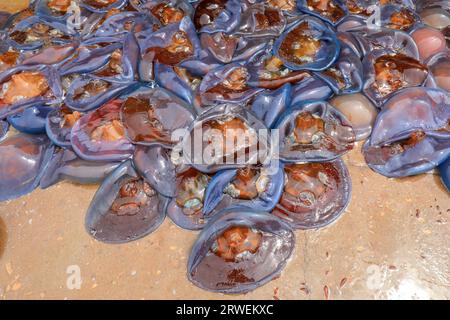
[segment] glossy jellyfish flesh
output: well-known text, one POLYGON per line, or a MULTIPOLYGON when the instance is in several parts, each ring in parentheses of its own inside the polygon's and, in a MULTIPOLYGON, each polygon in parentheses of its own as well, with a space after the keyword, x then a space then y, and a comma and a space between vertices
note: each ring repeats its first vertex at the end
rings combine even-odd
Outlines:
POLYGON ((193 17, 193 21, 197 31, 210 33, 217 32, 225 32, 229 33, 237 27, 239 23, 241 14, 241 8, 240 1, 234 0, 200 0, 196 5, 193 17))
POLYGON ((0 82, 2 86, 0 92, 0 117, 7 116, 19 112, 32 105, 56 103, 61 99, 62 93, 61 83, 56 70, 50 67, 42 66, 19 66, 2 73, 0 77, 0 82))
POLYGON ((191 167, 179 169, 175 179, 175 195, 170 202, 167 209, 167 213, 173 222, 183 229, 194 230, 200 230, 205 226, 207 219, 203 213, 206 189, 211 180, 211 175, 199 171, 191 167))
POLYGON ((205 75, 199 86, 196 94, 195 105, 200 114, 206 107, 215 105, 224 102, 244 103, 263 89, 250 87, 248 83, 250 75, 246 67, 236 63, 234 64, 229 64, 223 67, 218 68, 205 75))
POLYGON ((369 167, 375 171, 388 177, 402 177, 424 173, 436 167, 448 157, 450 152, 449 128, 450 112, 449 106, 450 98, 448 92, 436 89, 424 88, 409 88, 402 91, 386 102, 377 118, 373 128, 371 137, 364 146, 363 151, 365 159, 369 167))
POLYGON ((49 187, 63 180, 65 180, 80 184, 93 184, 100 183, 116 168, 120 165, 120 162, 87 161, 80 158, 72 151, 69 149, 60 149, 55 150, 40 180, 40 187, 44 189, 49 187))
POLYGON ((343 3, 339 0, 298 0, 297 3, 298 8, 306 13, 310 13, 319 17, 324 20, 333 24, 337 24, 339 22, 347 15, 346 8, 343 3))
POLYGON ((37 135, 17 134, 9 136, 0 143, 0 152, 2 161, 0 163, 0 201, 4 201, 22 196, 34 190, 38 185, 43 172, 47 165, 53 151, 50 142, 46 136, 42 135, 37 135))
POLYGON ((95 195, 91 203, 87 213, 85 223, 87 231, 97 240, 108 243, 124 243, 136 240, 149 234, 155 230, 163 221, 166 214, 167 198, 162 197, 147 183, 138 175, 132 166, 130 161, 126 161, 110 174, 104 181, 95 195))
POLYGON ((415 59, 405 55, 381 51, 375 51, 365 57, 363 63, 365 75, 364 91, 366 95, 379 105, 399 90, 405 88, 410 87, 421 86, 426 80, 428 75, 428 71, 427 67, 415 59))
POLYGON ((336 36, 324 23, 319 20, 312 17, 302 17, 298 22, 291 26, 276 40, 274 50, 275 54, 280 58, 287 67, 294 70, 311 70, 318 71, 326 69, 334 63, 339 55, 340 50, 340 46, 336 36))
POLYGON ((81 117, 72 128, 71 133, 71 141, 72 147, 76 154, 83 159, 93 161, 120 161, 128 159, 134 153, 134 146, 126 139, 125 129, 120 119, 121 100, 113 100, 96 110, 81 117))
POLYGON ((0 120, 0 142, 5 138, 8 132, 9 128, 9 124, 8 122, 4 120, 0 120))
POLYGON ((125 98, 121 110, 121 116, 127 136, 132 143, 147 145, 159 145, 171 147, 173 143, 172 138, 172 133, 177 130, 187 129, 189 125, 193 122, 195 117, 194 112, 188 104, 168 91, 160 88, 138 90, 125 98))
POLYGON ((269 158, 270 142, 267 135, 267 129, 261 121, 245 108, 239 105, 233 104, 224 104, 216 106, 201 114, 190 126, 187 134, 182 141, 183 159, 200 171, 209 173, 217 171, 221 169, 227 169, 243 167, 249 164, 266 163, 269 158))
POLYGON ((281 116, 275 127, 280 130, 279 136, 280 158, 286 162, 315 161, 326 161, 335 159, 353 148, 355 138, 355 134, 350 122, 345 117, 345 116, 326 102, 315 102, 309 104, 291 107, 285 114, 281 116))
POLYGON ((176 185, 177 171, 178 169, 176 164, 172 159, 172 153, 170 149, 167 149, 158 145, 149 147, 147 146, 137 146, 133 158, 133 164, 139 174, 157 191, 164 196, 168 197, 172 197, 176 196, 176 185))
POLYGON ((427 27, 419 27, 412 32, 411 35, 418 47, 419 52, 421 60, 425 61, 435 54, 446 50, 446 41, 445 37, 442 32, 433 28, 427 27))
POLYGON ((67 148, 71 147, 71 143, 70 138, 71 131, 76 122, 84 115, 77 111, 73 111, 64 105, 59 108, 56 108, 48 113, 46 119, 45 126, 46 132, 48 136, 52 141, 56 145, 67 148))
POLYGON ((32 134, 42 134, 46 132, 45 128, 47 115, 51 112, 54 108, 50 106, 43 105, 41 106, 33 106, 13 115, 8 116, 8 122, 17 130, 21 132, 32 134))
POLYGON ((450 53, 446 52, 442 52, 434 56, 427 61, 427 66, 429 70, 431 78, 430 80, 434 86, 445 90, 450 91, 450 53))
POLYGON ((286 25, 286 18, 279 9, 261 3, 257 3, 247 8, 242 14, 240 24, 235 34, 251 37, 265 37, 269 36, 274 37, 280 35, 283 31, 286 25))
POLYGON ((95 12, 103 13, 115 8, 119 8, 125 5, 128 2, 125 0, 80 0, 80 4, 89 10, 95 12))
POLYGON ((278 276, 285 266, 293 251, 295 244, 295 237, 289 226, 275 217, 263 212, 253 212, 243 209, 217 215, 217 219, 213 219, 200 234, 192 249, 188 264, 188 279, 197 286, 209 291, 232 294, 243 293, 256 289, 278 276))
POLYGON ((289 223, 294 229, 307 229, 323 227, 338 219, 350 201, 351 191, 351 182, 348 171, 342 160, 339 159, 331 162, 286 164, 284 170, 286 175, 283 193, 278 203, 272 213, 273 214, 289 223))
POLYGON ((249 166, 244 168, 227 170, 222 171, 214 175, 206 191, 203 212, 207 217, 211 216, 222 208, 232 209, 233 208, 246 208, 269 212, 274 208, 281 195, 284 182, 284 174, 281 168, 276 167, 249 166))

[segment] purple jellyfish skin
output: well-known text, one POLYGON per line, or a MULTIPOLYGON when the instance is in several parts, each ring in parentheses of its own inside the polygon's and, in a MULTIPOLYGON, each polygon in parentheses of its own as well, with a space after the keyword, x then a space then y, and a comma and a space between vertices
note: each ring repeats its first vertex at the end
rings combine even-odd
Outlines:
POLYGON ((330 162, 309 163, 299 164, 286 164, 284 168, 285 176, 285 182, 282 196, 272 213, 276 216, 285 221, 294 229, 316 229, 325 227, 336 221, 344 212, 350 202, 352 185, 350 176, 347 168, 342 159, 337 159, 330 162), (293 175, 289 175, 289 171, 294 171, 293 175), (299 180, 295 179, 295 175, 299 176, 299 180))
POLYGON ((336 25, 346 17, 348 13, 347 8, 344 3, 340 0, 333 0, 329 1, 335 6, 335 12, 327 13, 325 14, 320 11, 310 7, 307 0, 297 0, 297 8, 304 13, 308 13, 317 17, 320 19, 333 25, 336 25))
POLYGON ((8 41, 11 46, 19 50, 35 50, 40 48, 45 45, 44 39, 35 40, 27 42, 27 39, 21 39, 27 36, 28 30, 34 26, 34 25, 41 24, 45 25, 49 28, 59 33, 60 37, 52 36, 48 35, 51 40, 52 44, 64 44, 69 42, 73 39, 70 37, 74 35, 67 27, 64 23, 53 20, 42 19, 37 16, 31 16, 17 23, 12 29, 9 33, 8 41), (19 39, 24 41, 19 42, 10 37, 15 34, 20 34, 19 39))
POLYGON ((449 193, 450 193, 450 157, 448 157, 446 161, 445 161, 440 165, 438 166, 438 170, 440 174, 443 185, 445 186, 449 193))
POLYGON ((212 0, 200 0, 194 6, 194 10, 193 21, 199 33, 211 33, 220 32, 231 33, 237 28, 241 19, 241 1, 235 0, 216 1, 212 0), (206 12, 208 12, 208 6, 217 6, 217 3, 224 3, 224 7, 219 14, 212 19, 206 12))
POLYGON ((101 183, 106 177, 120 165, 120 162, 109 162, 87 161, 80 158, 72 151, 68 149, 57 149, 53 154, 40 180, 40 188, 45 189, 61 181, 65 180, 84 185, 101 183))
POLYGON ((0 74, 0 84, 3 84, 11 79, 11 77, 22 72, 35 72, 44 76, 48 86, 47 92, 42 96, 26 99, 20 99, 10 104, 8 104, 3 101, 0 102, 0 119, 22 111, 28 107, 35 105, 52 104, 56 104, 60 102, 63 96, 63 92, 60 78, 56 69, 50 66, 41 65, 33 66, 20 66, 14 67, 0 74))
MULTIPOLYGON (((193 104, 194 98, 194 90, 198 84, 193 82, 189 83, 189 79, 182 78, 179 73, 176 72, 175 67, 170 66, 158 63, 155 63, 154 67, 155 73, 155 81, 162 87, 166 89, 179 97, 191 105, 193 104)), ((199 83, 200 79, 197 80, 199 83)))
POLYGON ((247 37, 277 37, 283 32, 286 26, 286 19, 281 10, 263 3, 258 3, 251 5, 242 12, 240 22, 235 34, 247 37))
POLYGON ((360 48, 362 57, 363 57, 371 53, 375 50, 383 49, 406 55, 419 60, 419 53, 417 45, 411 36, 407 33, 400 30, 394 30, 386 28, 376 29, 370 29, 365 26, 349 30, 349 32, 360 48))
POLYGON ((312 77, 307 77, 296 84, 292 86, 292 98, 291 105, 296 105, 301 103, 305 103, 305 101, 324 101, 330 98, 333 94, 333 92, 329 85, 323 80, 314 75, 312 77))
POLYGON ((157 229, 165 219, 168 199, 161 196, 153 189, 137 174, 130 161, 125 161, 108 176, 103 182, 94 196, 86 215, 85 222, 85 227, 89 234, 97 240, 105 243, 118 244, 137 240, 148 235, 157 229))
POLYGON ((251 291, 265 284, 280 275, 293 252, 295 245, 295 236, 291 228, 283 221, 265 212, 258 212, 245 209, 238 209, 217 214, 207 225, 200 234, 192 249, 188 264, 188 279, 195 285, 205 290, 228 294, 239 294, 251 291), (234 259, 222 257, 221 247, 217 243, 218 237, 226 238, 225 232, 232 232, 236 230, 243 230, 246 234, 250 234, 258 243, 251 251, 244 250, 241 255, 234 259))
POLYGON ((347 94, 361 92, 363 85, 363 67, 361 61, 351 48, 342 43, 340 56, 336 63, 327 70, 315 74, 321 79, 325 81, 336 94, 347 94))
POLYGON ((272 128, 275 122, 282 113, 290 106, 292 97, 291 98, 292 86, 288 83, 278 89, 274 90, 266 90, 258 95, 257 95, 252 104, 251 109, 256 116, 262 121, 263 121, 267 128, 272 128))
POLYGON ((0 120, 0 142, 4 140, 6 137, 9 130, 9 123, 5 120, 0 120))
MULTIPOLYGON (((45 130, 48 136, 52 142, 56 145, 60 147, 67 148, 71 148, 71 142, 70 138, 72 126, 67 123, 65 117, 67 114, 63 108, 63 107, 54 108, 54 109, 48 113, 45 122, 45 130)), ((67 108, 67 111, 73 113, 70 109, 67 108)), ((79 114, 80 117, 82 114, 79 114)))
POLYGON ((106 6, 101 4, 99 5, 95 5, 96 1, 97 2, 101 3, 101 1, 95 0, 81 0, 80 2, 80 6, 81 6, 92 12, 97 13, 105 13, 111 10, 112 9, 118 9, 122 8, 126 6, 128 1, 126 0, 118 0, 106 6))
POLYGON ((253 88, 248 85, 248 80, 251 78, 247 68, 237 63, 232 63, 213 70, 204 76, 197 90, 194 105, 198 113, 201 113, 209 107, 226 102, 245 104, 249 100, 263 90, 262 88, 253 88), (237 83, 239 87, 235 88, 232 77, 234 73, 240 73, 241 80, 246 83, 241 84, 237 83))
POLYGON ((155 61, 171 65, 176 65, 185 60, 192 58, 198 57, 201 48, 199 39, 197 35, 193 24, 189 17, 184 17, 180 22, 168 25, 156 31, 146 30, 137 35, 138 42, 141 50, 140 75, 141 79, 147 80, 150 77, 142 72, 151 69, 148 65, 153 63, 155 61), (168 55, 168 48, 172 45, 174 40, 179 41, 180 36, 183 39, 185 48, 191 52, 188 54, 179 52, 168 55))
POLYGON ((133 164, 139 174, 155 189, 162 195, 168 197, 174 197, 176 194, 176 165, 171 160, 171 150, 160 146, 153 146, 149 147, 145 146, 137 146, 133 158, 133 164))
POLYGON ((43 106, 32 106, 20 112, 13 115, 8 116, 8 122, 17 130, 24 133, 33 134, 42 134, 46 132, 45 128, 46 120, 48 113, 55 109, 51 106, 41 105, 43 106))
POLYGON ((144 86, 131 93, 123 97, 123 103, 120 114, 121 120, 124 126, 127 137, 133 144, 150 146, 157 145, 172 148, 175 144, 172 140, 172 135, 174 131, 181 130, 186 130, 196 117, 195 112, 190 105, 170 92, 162 88, 149 88, 144 86))
POLYGON ((244 174, 248 173, 247 169, 257 171, 259 175, 258 180, 255 181, 257 193, 256 197, 249 199, 245 197, 241 199, 239 195, 241 190, 235 187, 233 183, 239 173, 238 169, 224 170, 215 174, 209 184, 206 190, 203 209, 203 213, 206 217, 210 217, 217 213, 217 208, 238 209, 244 208, 270 212, 278 202, 283 191, 284 181, 284 173, 281 165, 276 168, 250 167, 239 170, 244 170, 244 174))
POLYGON ((0 143, 0 152, 2 159, 0 166, 0 201, 4 201, 20 197, 33 191, 38 185, 44 171, 53 152, 53 148, 48 138, 44 135, 29 135, 20 133, 15 135, 9 136, 0 143))
POLYGON ((81 112, 86 112, 94 110, 98 108, 109 101, 122 95, 124 95, 135 90, 135 88, 139 86, 139 82, 124 82, 106 81, 90 75, 86 75, 78 78, 73 81, 67 91, 65 102, 67 106, 74 110, 81 112), (100 86, 102 90, 92 95, 84 89, 91 84, 95 84, 92 86, 100 86))
POLYGON ((404 89, 385 103, 374 124, 371 137, 364 145, 363 152, 366 162, 370 168, 378 173, 388 177, 402 177, 420 174, 431 170, 447 159, 450 154, 450 135, 447 128, 450 117, 450 96, 448 92, 437 89, 418 87, 404 89))
POLYGON ((440 52, 430 57, 426 62, 429 72, 429 76, 427 80, 427 87, 440 88, 449 91, 450 87, 450 81, 448 80, 450 76, 450 72, 448 68, 450 67, 450 51, 443 51, 445 52, 440 52))
POLYGON ((118 14, 113 15, 105 20, 98 28, 93 35, 93 37, 121 37, 131 32, 135 23, 145 23, 147 18, 145 14, 137 12, 123 12, 118 14))
POLYGON ((92 161, 122 161, 131 157, 134 151, 134 147, 124 134, 121 136, 115 136, 111 139, 107 140, 100 134, 101 138, 96 138, 95 131, 105 126, 112 125, 115 135, 120 128, 113 126, 120 123, 120 111, 122 100, 114 100, 105 104, 100 108, 85 115, 78 120, 73 127, 71 133, 71 140, 72 148, 79 157, 85 160, 92 161))
POLYGON ((340 48, 340 44, 334 32, 323 22, 321 20, 311 16, 301 16, 297 22, 286 29, 283 33, 275 42, 273 51, 283 62, 288 68, 295 70, 302 70, 321 71, 326 69, 332 65, 336 61, 339 56, 340 48), (301 26, 306 23, 314 39, 319 40, 321 43, 320 47, 310 61, 299 63, 287 59, 282 53, 280 49, 285 41, 290 41, 288 35, 289 35, 297 30, 301 26))
POLYGON ((81 43, 79 49, 78 47, 76 56, 59 67, 59 71, 62 76, 78 73, 90 73, 95 71, 106 65, 110 61, 111 55, 115 50, 122 48, 122 44, 120 43, 118 38, 110 37, 102 38, 93 38, 81 43), (103 47, 101 43, 111 43, 103 47))
POLYGON ((280 117, 274 127, 279 130, 279 137, 280 159, 284 162, 290 163, 303 162, 312 162, 331 161, 341 156, 353 148, 355 140, 355 134, 350 122, 346 119, 344 115, 326 102, 321 101, 292 106, 280 117))

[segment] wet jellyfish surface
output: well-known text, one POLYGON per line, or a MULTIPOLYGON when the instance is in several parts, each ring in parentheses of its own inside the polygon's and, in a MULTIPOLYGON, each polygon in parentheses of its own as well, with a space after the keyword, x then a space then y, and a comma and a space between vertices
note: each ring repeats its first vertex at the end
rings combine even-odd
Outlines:
POLYGON ((78 111, 74 111, 67 107, 68 106, 63 105, 62 107, 56 108, 48 113, 45 124, 46 132, 48 136, 52 141, 56 145, 67 148, 71 147, 71 142, 70 137, 71 131, 76 122, 84 115, 78 111))
POLYGON ((265 163, 268 159, 268 152, 270 149, 270 143, 267 133, 267 129, 261 121, 245 108, 239 105, 233 104, 222 104, 216 106, 201 114, 192 124, 182 142, 183 157, 187 162, 200 171, 210 173, 216 172, 222 169, 227 169, 243 167, 249 164, 265 163))
POLYGON ((53 154, 42 176, 39 184, 42 189, 47 188, 63 180, 65 180, 84 185, 100 183, 116 168, 121 164, 117 162, 88 161, 80 158, 72 151, 68 149, 57 148, 53 154))
POLYGON ((347 14, 345 5, 341 1, 337 0, 298 0, 297 3, 298 8, 303 11, 315 15, 324 20, 333 24, 337 23, 344 18, 347 14))
POLYGON ((379 114, 373 128, 371 137, 364 146, 363 153, 369 167, 380 174, 390 177, 401 177, 414 175, 426 172, 436 167, 448 157, 450 152, 449 134, 450 112, 449 106, 450 98, 448 92, 436 89, 426 88, 409 88, 400 92, 386 103, 379 114))
POLYGON ((0 153, 1 157, 0 166, 0 201, 4 201, 22 196, 32 191, 38 186, 40 178, 50 158, 53 151, 49 140, 46 136, 42 135, 15 134, 8 137, 0 142, 0 153))
POLYGON ((446 39, 443 33, 433 28, 424 26, 425 27, 420 27, 413 31, 411 35, 418 47, 421 60, 425 61, 433 55, 446 50, 446 39))
POLYGON ((203 212, 208 217, 212 216, 223 208, 231 209, 232 208, 246 208, 263 211, 271 211, 278 201, 281 195, 284 181, 284 176, 282 168, 275 164, 271 167, 253 166, 249 166, 244 168, 227 170, 221 171, 214 175, 206 191, 203 212))
POLYGON ((200 0, 195 6, 195 11, 193 17, 193 22, 197 31, 210 33, 217 32, 229 32, 236 28, 240 20, 241 12, 241 8, 240 1, 236 0, 200 0))
POLYGON ((353 148, 355 138, 355 134, 351 124, 342 113, 325 102, 315 102, 310 104, 294 106, 287 110, 280 118, 275 126, 279 131, 280 160, 287 162, 314 161, 325 161, 334 159, 342 155, 353 148))
POLYGON ((120 109, 122 104, 122 100, 114 100, 93 111, 85 115, 78 120, 72 128, 71 133, 71 145, 76 154, 86 160, 97 161, 119 161, 128 159, 133 154, 134 146, 126 139, 125 129, 120 119, 120 109))
POLYGON ((4 120, 0 120, 0 141, 2 141, 6 136, 8 132, 9 128, 9 124, 8 122, 4 120))
POLYGON ((364 140, 371 134, 372 126, 378 114, 378 110, 370 100, 362 94, 358 93, 354 94, 335 96, 329 103, 343 114, 351 124, 355 133, 356 141, 364 140))
POLYGON ((195 115, 192 107, 185 102, 168 91, 161 88, 139 90, 125 98, 121 108, 121 116, 127 136, 133 143, 147 145, 161 145, 169 148, 173 145, 172 138, 172 133, 177 130, 187 129, 190 124, 194 121, 195 115))
POLYGON ((323 227, 338 219, 350 201, 351 193, 351 182, 348 171, 341 159, 330 162, 293 164, 286 164, 284 168, 285 176, 285 182, 283 192, 278 203, 272 212, 273 214, 289 223, 294 229, 310 229, 323 227))
POLYGON ((153 231, 163 222, 166 212, 167 199, 161 196, 146 182, 138 175, 132 166, 130 161, 126 161, 110 174, 104 181, 95 195, 91 203, 87 213, 85 223, 87 231, 96 239, 103 242, 112 243, 123 243, 136 240, 147 235, 153 231))
POLYGON ((449 158, 440 165, 439 164, 438 170, 441 177, 441 179, 444 185, 447 189, 450 194, 450 156, 449 158))
POLYGON ((203 213, 206 189, 211 180, 211 174, 203 173, 191 167, 187 167, 179 170, 176 175, 175 182, 175 194, 170 201, 167 210, 167 214, 175 224, 184 229, 193 230, 200 230, 206 225, 207 220, 203 213))
POLYGON ((450 13, 442 8, 429 8, 431 9, 426 9, 420 12, 420 15, 424 23, 430 26, 440 30, 445 28, 450 25, 450 13))
POLYGON ((291 229, 286 223, 267 213, 247 211, 243 209, 220 214, 210 222, 200 234, 192 249, 188 264, 188 277, 190 281, 200 288, 210 291, 232 294, 243 293, 256 289, 278 276, 285 266, 293 251, 295 244, 295 237, 291 229))
POLYGON ((275 41, 274 52, 283 62, 289 68, 295 70, 311 70, 318 71, 326 69, 334 63, 339 54, 340 46, 335 33, 328 28, 324 23, 317 19, 312 17, 304 17, 290 27, 275 41))
POLYGON ((431 77, 431 82, 437 87, 445 90, 450 91, 450 53, 446 52, 442 52, 432 57, 428 60, 427 64, 431 77))
POLYGON ((405 55, 380 51, 375 51, 364 58, 363 62, 365 82, 364 87, 364 93, 375 102, 379 105, 381 103, 401 89, 409 87, 421 86, 426 80, 428 75, 428 71, 427 67, 415 59, 405 55))

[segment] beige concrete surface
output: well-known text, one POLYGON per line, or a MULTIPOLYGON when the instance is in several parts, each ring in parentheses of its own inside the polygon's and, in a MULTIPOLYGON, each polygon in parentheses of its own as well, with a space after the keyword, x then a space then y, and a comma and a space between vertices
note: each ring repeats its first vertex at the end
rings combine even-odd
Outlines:
MULTIPOLYGON (((29 195, 13 201, 0 203, 0 299, 244 299, 450 299, 450 197, 442 186, 437 175, 431 173, 404 179, 388 179, 372 172, 364 163, 358 147, 345 157, 353 182, 352 201, 342 218, 328 228, 315 231, 296 231, 297 243, 294 255, 281 277, 246 295, 228 296, 206 292, 190 284, 186 277, 186 264, 190 249, 197 233, 181 230, 168 220, 154 233, 141 240, 123 245, 106 245, 93 240, 84 230, 84 215, 97 186, 86 187, 67 183, 61 183, 47 190, 37 190, 29 195), (73 265, 80 268, 82 283, 80 289, 69 289, 67 284, 73 265)), ((0 0, 0 10, 21 8, 26 1, 12 1, 0 0)))

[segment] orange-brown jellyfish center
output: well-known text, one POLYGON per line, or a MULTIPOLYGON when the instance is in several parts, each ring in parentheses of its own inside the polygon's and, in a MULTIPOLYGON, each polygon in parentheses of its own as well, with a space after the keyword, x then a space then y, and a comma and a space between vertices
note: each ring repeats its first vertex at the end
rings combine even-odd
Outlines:
POLYGON ((4 53, 0 54, 0 71, 2 71, 6 70, 11 67, 16 65, 20 54, 18 51, 7 51, 4 53))
POLYGON ((268 185, 269 179, 266 175, 262 174, 261 170, 255 168, 245 167, 237 170, 236 176, 230 183, 226 188, 224 192, 234 198, 245 200, 251 200, 257 198, 260 194, 266 190, 268 185))
POLYGON ((67 13, 69 7, 70 7, 72 0, 49 0, 47 5, 49 9, 56 13, 64 14, 67 13))
POLYGON ((194 50, 193 44, 188 37, 187 33, 183 31, 178 31, 173 35, 171 39, 171 43, 165 48, 157 47, 150 48, 147 50, 147 54, 153 53, 156 61, 157 60, 161 63, 169 65, 175 65, 189 57, 193 54, 194 50))
POLYGON ((114 119, 109 121, 97 127, 91 132, 90 136, 92 141, 99 141, 112 142, 124 139, 125 135, 125 130, 123 125, 120 120, 114 119))
POLYGON ((157 115, 155 109, 147 98, 131 97, 126 99, 123 105, 123 113, 126 119, 130 119, 137 114, 145 114, 145 118, 142 123, 132 123, 132 120, 125 120, 126 124, 129 121, 135 131, 135 135, 134 139, 138 141, 155 140, 163 141, 169 143, 171 142, 171 137, 170 132, 168 132, 164 129, 163 125, 157 115))
POLYGON ((76 89, 75 90, 73 96, 73 100, 80 100, 89 98, 100 94, 107 91, 111 86, 111 84, 110 83, 103 80, 97 79, 93 79, 89 81, 84 85, 76 89))
POLYGON ((337 5, 334 0, 307 0, 306 2, 309 10, 319 13, 320 15, 325 17, 329 19, 333 22, 336 22, 346 15, 345 14, 344 10, 337 5))
POLYGON ((228 1, 226 0, 204 0, 199 2, 196 8, 193 19, 194 24, 197 30, 201 29, 204 26, 212 24, 219 14, 225 10, 226 5, 228 1))
POLYGON ((163 2, 151 8, 152 13, 164 26, 169 24, 178 22, 182 20, 184 16, 184 12, 181 10, 170 5, 170 4, 163 2))
POLYGON ((347 8, 351 14, 355 14, 367 16, 370 16, 371 14, 372 13, 368 12, 367 8, 362 5, 356 0, 348 0, 344 2, 347 8))
POLYGON ((374 64, 375 74, 375 81, 373 85, 378 92, 383 96, 386 96, 398 90, 408 86, 408 84, 405 80, 405 72, 410 69, 415 69, 425 71, 427 71, 427 68, 415 59, 402 54, 388 54, 380 56, 376 59, 374 64))
POLYGON ((411 11, 405 8, 393 13, 390 18, 389 28, 400 30, 405 30, 410 28, 415 22, 415 18, 411 11))
POLYGON ((198 213, 203 207, 204 198, 206 189, 208 184, 210 180, 210 176, 206 174, 200 172, 192 168, 182 173, 178 177, 178 186, 176 200, 178 206, 183 208, 183 212, 187 215, 192 215, 198 213))
POLYGON ((279 11, 269 7, 264 9, 264 12, 257 12, 255 15, 256 24, 256 28, 259 30, 263 30, 276 26, 280 24, 282 20, 282 17, 279 11))
POLYGON ((242 254, 246 253, 255 254, 259 249, 262 243, 263 237, 262 233, 245 226, 232 226, 227 229, 221 234, 217 238, 211 249, 212 252, 219 257, 228 262, 236 262, 242 254))
POLYGON ((175 66, 173 69, 180 79, 181 79, 190 86, 191 89, 193 90, 197 89, 201 82, 201 78, 193 75, 185 68, 175 66))
POLYGON ((296 10, 296 0, 266 0, 267 4, 270 6, 277 8, 281 10, 288 11, 292 11, 296 10))
POLYGON ((78 120, 82 117, 81 113, 77 111, 73 111, 64 105, 61 110, 63 116, 60 125, 62 127, 68 128, 72 128, 78 120))
POLYGON ((85 0, 84 2, 88 5, 95 8, 100 9, 106 8, 107 7, 111 5, 118 0, 85 0))
POLYGON ((39 72, 24 71, 19 73, 12 75, 10 80, 4 83, 0 94, 0 98, 4 103, 8 105, 38 97, 44 95, 49 89, 49 85, 46 78, 43 74, 39 72))
POLYGON ((123 73, 122 60, 123 53, 122 49, 116 49, 116 50, 112 52, 110 59, 107 65, 102 68, 101 70, 96 72, 96 75, 102 77, 109 77, 119 75, 123 73))
POLYGON ((294 126, 295 126, 291 135, 290 138, 296 144, 313 144, 319 140, 325 129, 325 122, 319 117, 315 115, 308 112, 301 112, 295 119, 294 126))
POLYGON ((305 207, 313 207, 317 204, 318 200, 328 192, 335 190, 337 185, 339 182, 339 175, 336 169, 329 163, 306 163, 304 164, 290 164, 285 167, 286 177, 286 181, 283 194, 280 203, 282 207, 292 212, 296 212, 305 207))
POLYGON ((149 204, 151 198, 157 194, 153 188, 141 178, 137 178, 135 179, 131 179, 123 182, 115 199, 111 206, 111 212, 119 216, 131 216, 137 214, 144 207, 149 204))
POLYGON ((288 33, 285 38, 282 42, 279 49, 279 53, 281 57, 291 62, 298 64, 303 64, 312 62, 314 59, 321 46, 321 41, 315 38, 312 33, 308 22, 302 22, 295 28, 288 33))

